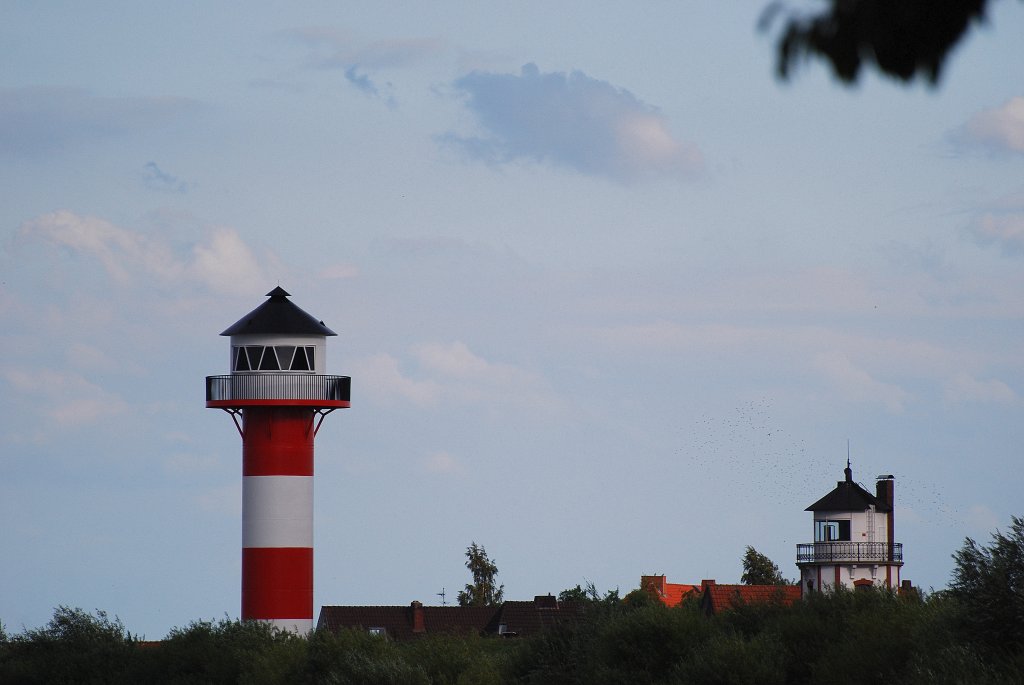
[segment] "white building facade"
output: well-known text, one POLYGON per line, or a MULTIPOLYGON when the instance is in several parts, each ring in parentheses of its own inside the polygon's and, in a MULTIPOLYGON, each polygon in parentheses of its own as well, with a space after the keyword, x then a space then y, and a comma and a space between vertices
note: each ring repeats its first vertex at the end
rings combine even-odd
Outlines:
POLYGON ((877 476, 874 495, 854 481, 849 461, 844 471, 845 479, 838 482, 836 488, 806 509, 813 513, 814 542, 798 544, 797 563, 800 570, 802 593, 825 591, 840 586, 850 589, 861 587, 899 588, 900 584, 900 570, 903 564, 902 545, 894 541, 894 480, 892 475, 877 476))

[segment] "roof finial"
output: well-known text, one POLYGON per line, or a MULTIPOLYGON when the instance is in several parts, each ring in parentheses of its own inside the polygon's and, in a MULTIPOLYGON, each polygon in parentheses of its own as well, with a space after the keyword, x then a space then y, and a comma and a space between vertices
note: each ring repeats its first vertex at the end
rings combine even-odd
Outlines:
POLYGON ((847 465, 844 471, 846 482, 852 482, 852 471, 850 457, 850 441, 848 437, 847 444, 848 450, 847 461, 847 465))

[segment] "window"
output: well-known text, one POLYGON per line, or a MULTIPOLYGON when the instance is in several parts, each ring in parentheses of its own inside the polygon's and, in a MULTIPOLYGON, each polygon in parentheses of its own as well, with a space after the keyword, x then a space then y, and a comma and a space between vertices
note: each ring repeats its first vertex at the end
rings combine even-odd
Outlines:
POLYGON ((315 346, 295 346, 291 345, 269 346, 236 346, 234 350, 232 370, 237 372, 242 371, 294 371, 309 372, 315 370, 315 346))
POLYGON ((314 347, 297 347, 290 369, 300 371, 308 371, 314 369, 313 358, 314 347))
POLYGON ((851 541, 850 520, 815 520, 815 542, 851 541))
POLYGON ((280 366, 278 363, 274 347, 264 347, 262 357, 259 368, 262 371, 269 371, 280 370, 280 366))

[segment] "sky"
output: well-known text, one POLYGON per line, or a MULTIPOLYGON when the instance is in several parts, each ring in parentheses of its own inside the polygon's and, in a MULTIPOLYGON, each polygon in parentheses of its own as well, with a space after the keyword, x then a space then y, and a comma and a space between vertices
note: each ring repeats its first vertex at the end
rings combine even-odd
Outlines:
POLYGON ((229 341, 218 335, 281 284, 296 303, 340 334, 328 339, 327 371, 352 377, 352 407, 328 416, 316 440, 314 605, 437 604, 470 582, 463 552, 473 540, 486 547, 510 600, 586 585, 626 593, 646 574, 666 574, 670 583, 739 582, 743 550, 750 544, 796 578, 796 545, 814 538, 809 505, 835 487, 850 455, 855 479, 872 491, 878 473, 896 476, 896 540, 904 545, 903 577, 926 589, 945 587, 965 536, 984 541, 1020 514, 1024 428, 1024 11, 1006 0, 955 49, 938 86, 899 83, 873 72, 843 87, 822 63, 804 62, 788 82, 776 78, 774 46, 782 25, 757 29, 766 2, 356 2, 248 3, 11 2, 0 25, 0 598, 0 620, 9 633, 46 624, 57 605, 104 610, 150 640, 197 620, 239 616, 242 445, 229 416, 204 407, 204 376, 227 373, 229 341))

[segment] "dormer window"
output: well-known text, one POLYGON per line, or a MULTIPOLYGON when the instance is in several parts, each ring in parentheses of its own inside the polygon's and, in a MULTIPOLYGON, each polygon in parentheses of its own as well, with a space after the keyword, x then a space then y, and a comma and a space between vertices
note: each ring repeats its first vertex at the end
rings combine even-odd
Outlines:
POLYGON ((233 347, 233 361, 232 370, 236 372, 259 371, 290 371, 309 372, 315 369, 315 346, 301 346, 287 345, 269 346, 248 345, 233 347))

